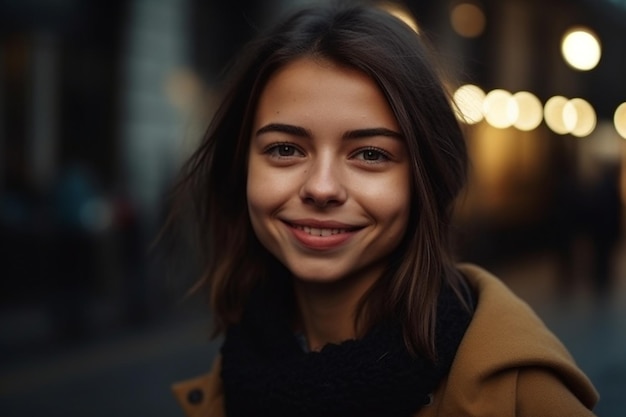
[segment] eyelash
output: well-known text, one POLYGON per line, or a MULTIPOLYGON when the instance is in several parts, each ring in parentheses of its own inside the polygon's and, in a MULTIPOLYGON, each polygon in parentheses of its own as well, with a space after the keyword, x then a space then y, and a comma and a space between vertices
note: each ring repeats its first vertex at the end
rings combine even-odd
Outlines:
POLYGON ((360 159, 366 163, 372 164, 388 162, 391 158, 391 155, 386 151, 380 148, 374 147, 367 147, 358 150, 351 155, 352 158, 358 155, 364 155, 367 151, 375 152, 380 157, 382 157, 382 160, 369 160, 364 158, 360 159))
MULTIPOLYGON (((363 162, 369 164, 374 164, 387 162, 391 159, 391 155, 386 151, 380 148, 371 146, 359 149, 350 155, 350 159, 358 159, 363 162), (365 155, 366 152, 373 152, 378 155, 379 159, 375 160, 370 160, 363 158, 355 158, 359 155, 365 155)), ((263 150, 263 153, 275 158, 284 159, 295 157, 300 157, 304 155, 304 152, 297 146, 288 142, 278 142, 280 143, 275 143, 268 146, 263 150), (283 149, 287 148, 291 151, 294 153, 290 155, 280 155, 281 146, 283 149)))
POLYGON ((299 157, 301 155, 280 155, 279 153, 281 148, 288 148, 296 153, 304 154, 298 147, 290 143, 285 142, 275 143, 265 148, 262 152, 272 157, 281 158, 289 158, 297 156, 299 157))

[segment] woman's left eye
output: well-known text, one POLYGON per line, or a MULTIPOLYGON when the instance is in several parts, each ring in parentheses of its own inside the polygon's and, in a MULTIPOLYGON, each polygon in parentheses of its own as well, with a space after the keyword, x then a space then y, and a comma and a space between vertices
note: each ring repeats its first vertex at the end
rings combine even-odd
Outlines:
POLYGON ((291 144, 287 143, 279 143, 271 146, 266 149, 265 153, 275 158, 281 158, 300 157, 304 154, 295 146, 291 144))
POLYGON ((368 148, 369 149, 364 149, 354 154, 354 158, 362 160, 366 162, 382 162, 386 161, 390 159, 387 153, 383 151, 378 149, 368 148))

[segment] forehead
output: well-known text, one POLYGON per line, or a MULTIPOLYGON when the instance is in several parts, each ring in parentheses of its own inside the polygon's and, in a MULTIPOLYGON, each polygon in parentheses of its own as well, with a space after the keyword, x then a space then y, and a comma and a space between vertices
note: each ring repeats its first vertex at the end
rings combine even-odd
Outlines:
POLYGON ((374 123, 398 130, 397 120, 384 94, 376 82, 369 76, 360 70, 345 66, 326 59, 303 57, 295 60, 278 69, 268 80, 260 95, 255 114, 255 126, 270 120, 288 119, 292 122, 307 123, 323 120, 351 123, 374 123))
POLYGON ((270 76, 263 90, 263 92, 276 87, 278 85, 293 88, 301 87, 318 88, 328 86, 339 86, 357 88, 363 89, 364 87, 379 91, 378 85, 370 76, 358 69, 341 64, 326 58, 305 56, 291 61, 280 67, 270 76))
POLYGON ((355 83, 367 84, 377 89, 375 82, 366 74, 361 70, 342 64, 330 59, 321 57, 304 56, 293 60, 279 67, 269 78, 266 84, 265 89, 271 88, 271 86, 277 84, 301 85, 305 81, 323 81, 326 83, 345 83, 351 80, 355 83))

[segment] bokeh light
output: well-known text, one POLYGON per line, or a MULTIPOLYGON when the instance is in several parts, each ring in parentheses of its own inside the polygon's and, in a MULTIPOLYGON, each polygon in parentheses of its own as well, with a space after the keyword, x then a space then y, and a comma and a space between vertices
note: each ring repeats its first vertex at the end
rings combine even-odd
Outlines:
POLYGON ((568 101, 568 99, 562 96, 554 96, 547 101, 544 107, 544 117, 547 125, 555 133, 563 135, 569 132, 564 120, 564 108, 568 101))
POLYGON ((626 139, 626 102, 619 104, 614 114, 614 124, 615 128, 620 136, 626 139))
POLYGON ((598 38, 590 29, 584 28, 576 28, 568 31, 564 36, 562 41, 561 50, 564 58, 567 63, 575 69, 585 71, 593 69, 599 62, 601 55, 601 46, 598 38))
POLYGON ((569 133, 577 137, 583 137, 587 136, 593 132, 597 123, 596 111, 590 103, 581 98, 575 98, 570 100, 561 96, 555 96, 548 100, 544 108, 544 117, 549 128, 558 134, 565 134, 569 133))
POLYGON ((454 93, 453 97, 457 110, 457 118, 462 122, 469 124, 476 124, 484 119, 482 108, 485 97, 485 92, 478 86, 470 84, 460 86, 454 93))
POLYGON ((563 119, 568 132, 577 137, 584 137, 589 135, 595 128, 597 122, 596 113, 592 106, 586 101, 580 98, 575 98, 568 101, 565 105, 563 111, 563 119))
POLYGON ((486 18, 482 9, 477 5, 470 3, 460 3, 452 9, 450 17, 452 27, 459 35, 470 38, 477 37, 483 33, 486 23, 486 18))
POLYGON ((510 127, 517 116, 517 103, 513 100, 510 92, 502 89, 496 89, 489 92, 486 96, 483 102, 483 111, 485 119, 491 126, 498 128, 505 128, 510 127))
MULTIPOLYGON (((522 131, 529 131, 535 129, 541 122, 543 118, 543 107, 539 99, 532 93, 526 91, 522 91, 514 94, 512 98, 517 105, 518 112, 516 117, 512 120, 513 126, 522 131)), ((509 106, 510 110, 513 106, 509 106)))

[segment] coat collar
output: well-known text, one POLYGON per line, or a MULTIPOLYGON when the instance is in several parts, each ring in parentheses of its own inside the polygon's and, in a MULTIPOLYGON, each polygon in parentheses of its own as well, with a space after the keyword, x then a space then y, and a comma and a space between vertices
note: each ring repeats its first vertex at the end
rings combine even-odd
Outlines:
POLYGON ((220 378, 221 368, 221 362, 219 356, 214 362, 213 367, 211 372, 195 378, 179 382, 172 386, 172 390, 177 401, 187 417, 225 417, 223 389, 220 378))
MULTIPOLYGON (((597 402, 598 394, 589 380, 575 364, 571 356, 563 345, 547 328, 527 304, 512 293, 499 279, 477 266, 462 263, 459 268, 477 295, 477 304, 473 319, 458 350, 448 377, 434 394, 432 406, 426 407, 418 413, 418 417, 461 415, 473 415, 476 410, 488 411, 493 409, 493 415, 504 415, 503 410, 511 408, 511 415, 515 415, 516 391, 518 372, 522 368, 548 369, 552 375, 556 375, 575 397, 589 409, 597 402)), ((172 388, 177 399, 187 417, 225 417, 223 390, 220 377, 221 365, 218 356, 210 373, 199 377, 175 384, 172 388)))

